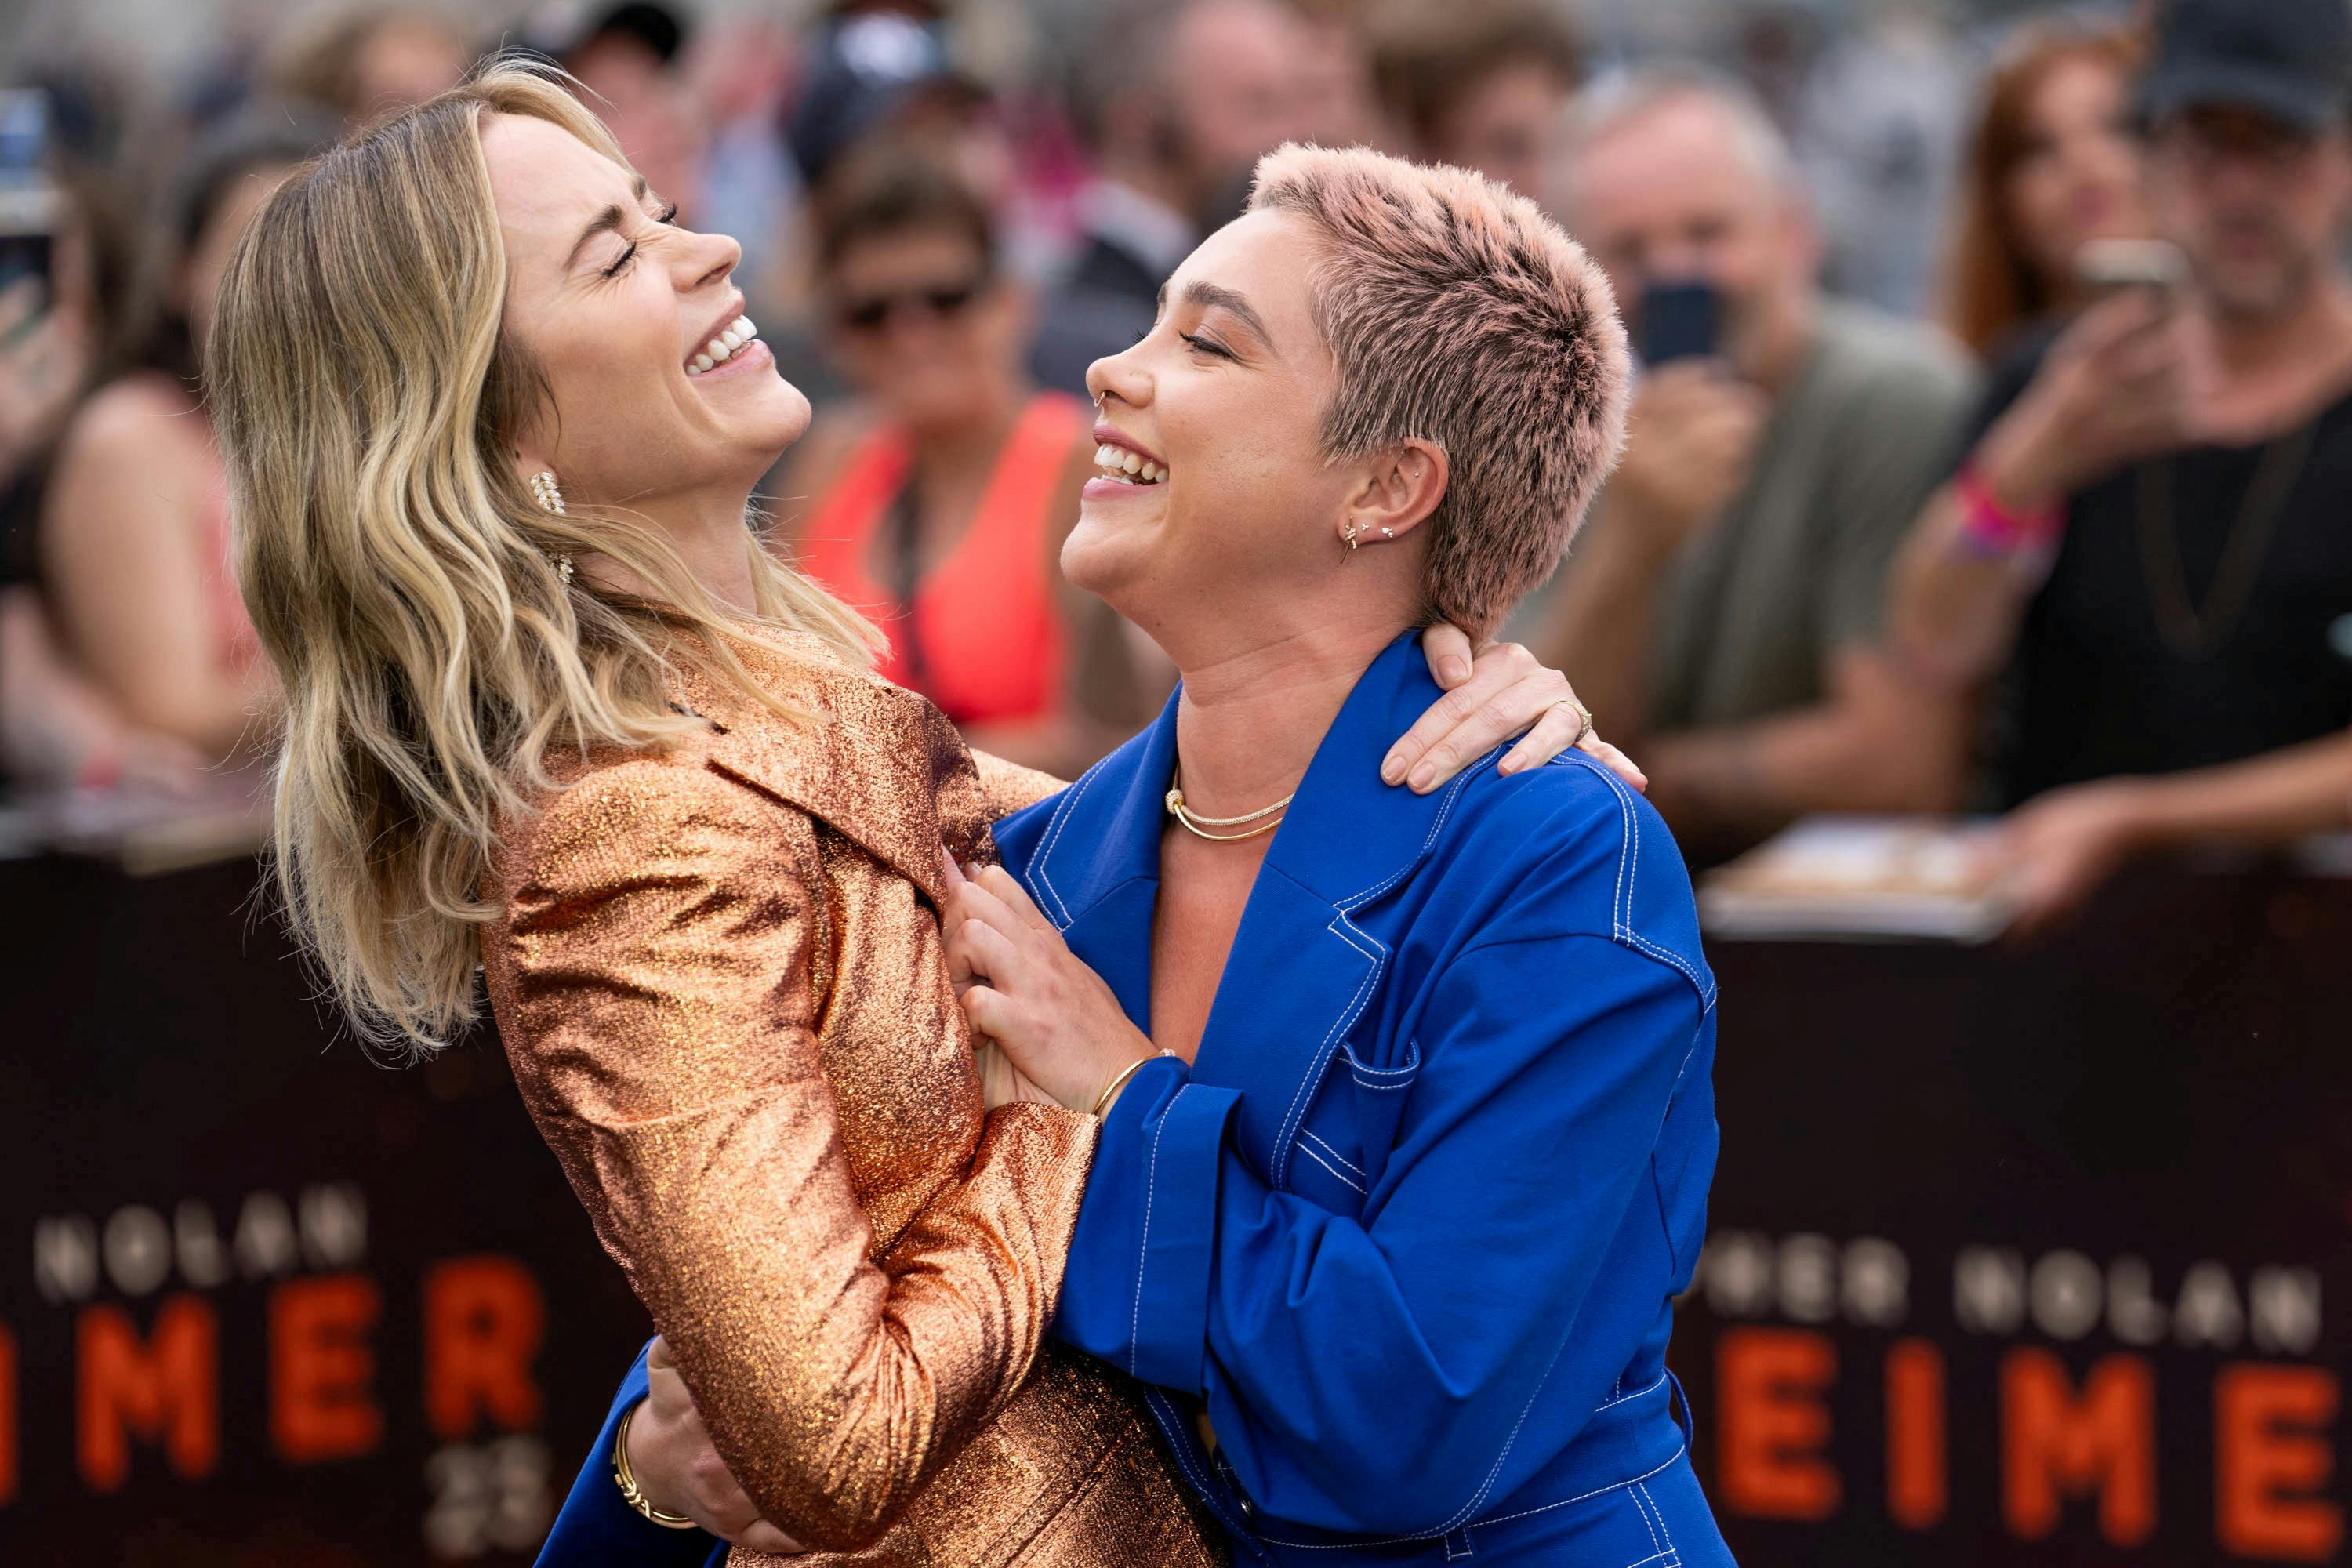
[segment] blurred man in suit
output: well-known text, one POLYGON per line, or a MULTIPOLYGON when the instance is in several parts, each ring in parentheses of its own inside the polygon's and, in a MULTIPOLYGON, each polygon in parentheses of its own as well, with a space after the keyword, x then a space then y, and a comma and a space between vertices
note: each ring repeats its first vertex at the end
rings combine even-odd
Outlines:
POLYGON ((1045 295, 1031 369, 1040 384, 1084 395, 1086 369, 1095 359, 1129 347, 1154 320, 1156 294, 1162 281, 1205 233, 1239 213, 1251 167, 1261 154, 1286 140, 1315 138, 1315 100, 1302 71, 1311 54, 1341 42, 1313 31, 1297 11, 1277 0, 1181 0, 1106 9, 1097 31, 1076 48, 1072 106, 1094 157, 1096 174, 1080 196, 1081 243, 1068 268, 1045 295))

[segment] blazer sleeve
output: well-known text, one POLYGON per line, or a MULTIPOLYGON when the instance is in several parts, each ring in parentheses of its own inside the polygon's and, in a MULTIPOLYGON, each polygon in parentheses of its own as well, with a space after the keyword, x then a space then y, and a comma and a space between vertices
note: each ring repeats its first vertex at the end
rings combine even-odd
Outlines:
POLYGON ((1202 1398, 1237 1484, 1273 1516, 1340 1531, 1436 1536, 1512 1489, 1541 1455, 1512 1458, 1511 1439, 1532 1399, 1573 1400, 1583 1386, 1606 1391, 1628 1347, 1577 1330, 1613 1237, 1637 1201, 1674 1089, 1714 1016, 1682 971, 1602 936, 1567 934, 1493 941, 1460 954, 1436 981, 1418 1034, 1424 1061, 1388 1161, 1360 1217, 1339 1215, 1267 1184, 1235 1145, 1233 1089, 1192 1084, 1175 1062, 1148 1066, 1110 1112, 1072 1256, 1057 1335, 1147 1381, 1202 1398))
POLYGON ((978 750, 969 752, 979 777, 986 817, 993 823, 1069 787, 1066 782, 1046 773, 978 750))
POLYGON ((646 1350, 641 1350, 619 1389, 586 1460, 567 1496, 536 1560, 533 1568, 700 1568, 715 1559, 723 1563, 727 1544, 701 1530, 677 1530, 656 1525, 631 1509, 622 1498, 616 1480, 614 1455, 622 1415, 647 1397, 646 1350))
MULTIPOLYGON (((601 1234, 670 1344, 723 1459, 767 1519, 812 1547, 852 1549, 876 1538, 940 1466, 990 1421, 1033 1368, 1055 1298, 1095 1137, 1089 1120, 1053 1107, 1014 1104, 990 1113, 962 1183, 936 1196, 880 1261, 840 1145, 835 1103, 814 1034, 813 899, 773 804, 709 770, 645 760, 602 771, 558 795, 532 828, 486 957, 519 1086, 601 1234)), ((908 954, 910 973, 938 963, 936 931, 924 921, 908 938, 934 951, 908 954)))

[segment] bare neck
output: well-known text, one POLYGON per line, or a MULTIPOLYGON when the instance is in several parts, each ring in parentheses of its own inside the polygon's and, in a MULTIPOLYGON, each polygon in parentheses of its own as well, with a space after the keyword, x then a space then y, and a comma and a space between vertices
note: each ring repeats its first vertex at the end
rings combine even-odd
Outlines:
MULTIPOLYGON (((698 584, 721 608, 750 616, 757 607, 746 519, 750 490, 729 489, 668 497, 624 508, 649 522, 677 554, 698 584)), ((601 585, 620 593, 651 597, 650 588, 608 558, 600 557, 583 567, 601 585)))
POLYGON ((1758 344, 1759 362, 1755 368, 1758 383, 1776 397, 1789 391, 1811 354, 1821 315, 1821 298, 1809 289, 1793 298, 1775 317, 1758 344))
POLYGON ((2343 278, 2331 274, 2287 310, 2263 316, 2226 315, 2207 310, 2216 361, 2225 378, 2258 380, 2339 357, 2352 342, 2352 290, 2343 278))
POLYGON ((1027 403, 1029 388, 1015 375, 992 378, 983 396, 974 400, 968 416, 950 423, 914 428, 914 465, 920 474, 949 488, 992 473, 1002 458, 1003 447, 1027 403))
POLYGON ((2205 330, 2212 372, 2200 396, 2197 422, 2207 439, 2242 441, 2264 437, 2300 424, 2340 395, 2352 378, 2352 289, 2333 274, 2288 310, 2266 316, 2230 316, 2203 307, 2195 323, 2205 330))
POLYGON ((1296 792, 1320 742, 1358 680, 1399 629, 1368 616, 1359 622, 1337 621, 1275 637, 1243 643, 1184 666, 1177 717, 1177 749, 1186 802, 1206 816, 1234 816, 1260 809, 1296 792))

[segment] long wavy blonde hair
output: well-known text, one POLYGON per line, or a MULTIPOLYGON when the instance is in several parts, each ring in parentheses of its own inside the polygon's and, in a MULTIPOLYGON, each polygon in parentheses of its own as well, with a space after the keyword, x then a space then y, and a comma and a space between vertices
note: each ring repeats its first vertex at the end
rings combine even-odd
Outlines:
MULTIPOLYGON (((661 746, 692 724, 668 705, 674 667, 689 663, 760 697, 722 633, 740 620, 715 604, 656 527, 641 517, 575 507, 563 518, 539 509, 511 458, 520 432, 549 410, 546 383, 528 353, 501 330, 508 269, 479 132, 488 112, 551 121, 614 162, 626 162, 607 130, 545 69, 494 61, 463 86, 359 133, 288 179, 267 202, 227 268, 207 346, 207 386, 230 479, 237 574, 252 619, 285 687, 284 731, 277 764, 272 864, 290 923, 367 1042, 416 1050, 444 1040, 476 1015, 478 926, 494 912, 478 892, 501 820, 552 784, 544 764, 554 748, 661 746), (559 575, 551 558, 594 553, 650 589, 638 598, 559 575)), ((870 664, 874 629, 761 547, 746 520, 760 619, 814 636, 845 662, 870 664)))

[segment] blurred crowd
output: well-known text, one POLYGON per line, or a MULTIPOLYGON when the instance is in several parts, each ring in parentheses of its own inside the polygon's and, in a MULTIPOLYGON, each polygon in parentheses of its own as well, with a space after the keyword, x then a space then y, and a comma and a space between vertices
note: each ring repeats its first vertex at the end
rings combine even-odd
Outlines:
POLYGON ((262 45, 231 29, 215 52, 144 78, 68 28, 1 71, 0 216, 0 752, 20 784, 172 791, 267 746, 272 688, 233 586, 227 502, 198 376, 213 281, 272 181, 353 126, 449 85, 488 47, 530 48, 569 70, 681 223, 737 237, 751 316, 819 416, 764 489, 774 542, 891 634, 890 675, 934 698, 977 745, 1067 773, 1148 720, 1171 677, 1147 640, 1061 582, 1055 559, 1096 460, 1086 369, 1150 328, 1160 279, 1243 202, 1255 159, 1286 140, 1357 143, 1475 168, 1541 201, 1606 267, 1635 342, 1641 374, 1627 450, 1561 574, 1521 610, 1511 634, 1568 673, 1612 740, 1633 752, 1696 864, 1724 858, 1809 812, 1995 812, 2027 925, 2060 922, 2131 858, 2210 840, 2263 845, 2345 825, 2352 775, 2352 15, 2343 0, 2179 0, 1960 21, 1927 1, 1876 0, 1832 30, 1816 6, 1754 5, 1704 47, 1663 51, 1605 7, 1550 0, 1034 0, 1026 7, 846 0, 793 16, 672 0, 533 13, 488 34, 461 10, 400 5, 335 13, 262 45))

